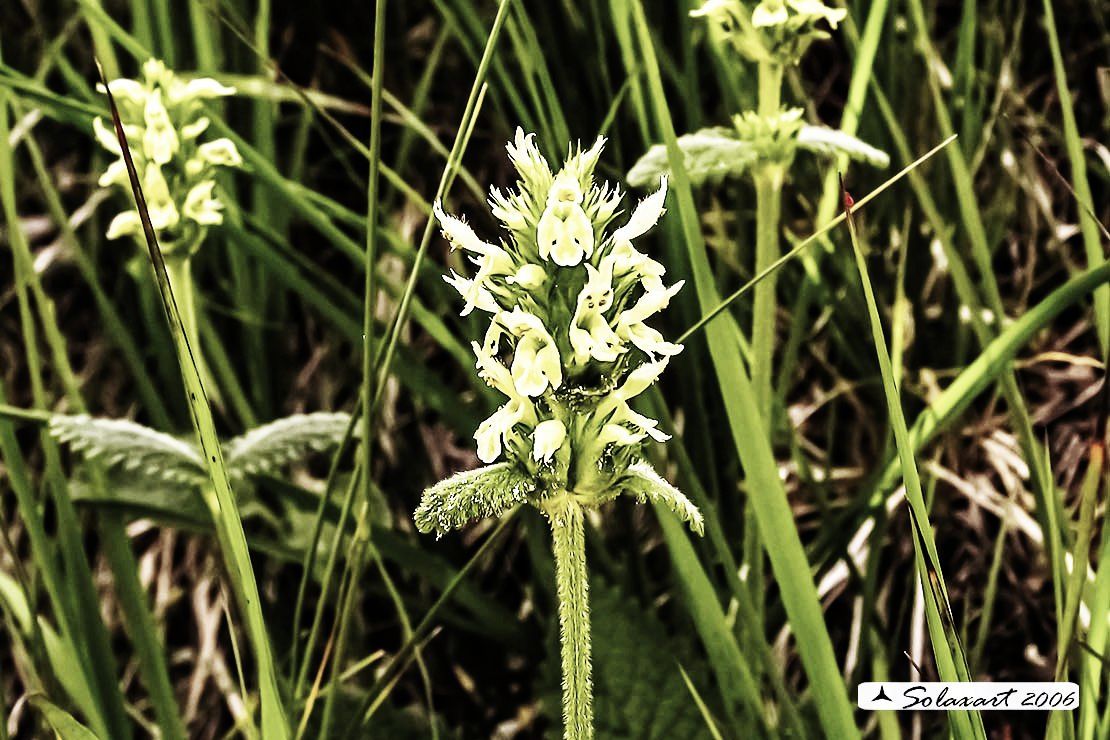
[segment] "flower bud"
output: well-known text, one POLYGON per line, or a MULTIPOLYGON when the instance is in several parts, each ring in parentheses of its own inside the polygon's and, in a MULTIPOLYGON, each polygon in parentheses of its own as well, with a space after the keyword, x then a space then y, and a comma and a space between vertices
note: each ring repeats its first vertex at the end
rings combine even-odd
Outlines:
POLYGON ((506 281, 528 290, 534 289, 540 287, 547 280, 547 272, 540 265, 528 264, 521 267, 510 277, 506 281))
POLYGON ((533 432, 533 449, 532 456, 535 461, 549 461, 562 445, 566 438, 566 428, 562 421, 555 419, 549 419, 538 424, 533 432))

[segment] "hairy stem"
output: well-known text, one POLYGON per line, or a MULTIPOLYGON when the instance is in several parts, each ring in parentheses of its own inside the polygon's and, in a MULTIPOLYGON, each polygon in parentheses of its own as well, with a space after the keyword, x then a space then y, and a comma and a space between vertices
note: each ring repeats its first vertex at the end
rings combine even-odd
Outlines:
MULTIPOLYGON (((762 420, 767 431, 773 427, 771 421, 772 405, 771 387, 774 341, 775 297, 775 274, 755 287, 753 314, 752 341, 753 355, 751 375, 762 420)), ((777 162, 762 162, 754 171, 757 207, 755 270, 757 275, 779 257, 778 235, 780 215, 780 199, 783 176, 782 166, 777 162)), ((758 69, 758 114, 769 119, 778 115, 781 104, 781 91, 784 67, 774 62, 760 62, 758 69)))
POLYGON ((590 624, 583 509, 569 494, 564 493, 548 501, 544 508, 552 530, 559 609, 563 698, 564 739, 569 740, 586 740, 593 736, 590 624))
MULTIPOLYGON (((773 397, 772 386, 776 304, 776 275, 772 274, 755 287, 754 298, 752 340, 753 355, 752 376, 762 422, 768 434, 772 429, 773 397)), ((779 256, 779 242, 778 235, 783 174, 780 166, 773 164, 764 167, 755 175, 757 222, 755 269, 757 275, 775 262, 779 256)))
MULTIPOLYGON (((754 288, 751 340, 752 344, 751 377, 755 400, 765 435, 772 439, 774 403, 772 385, 775 335, 776 299, 776 274, 772 273, 754 288)), ((753 173, 756 192, 756 223, 755 274, 760 274, 779 258, 779 232, 781 191, 784 174, 783 165, 774 161, 759 163, 753 173)), ((748 538, 748 554, 745 559, 749 567, 749 581, 758 614, 762 612, 764 588, 763 581, 763 550, 761 534, 755 526, 755 513, 750 502, 746 510, 748 538)), ((758 69, 758 114, 768 120, 778 115, 781 104, 782 66, 773 62, 760 62, 758 69)))

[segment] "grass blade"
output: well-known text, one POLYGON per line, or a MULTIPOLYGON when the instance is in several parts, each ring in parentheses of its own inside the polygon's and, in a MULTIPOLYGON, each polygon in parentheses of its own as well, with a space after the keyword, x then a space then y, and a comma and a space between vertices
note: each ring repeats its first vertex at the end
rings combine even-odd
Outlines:
MULTIPOLYGON (((47 583, 63 634, 81 661, 84 677, 97 701, 97 713, 88 720, 99 730, 124 738, 131 737, 131 726, 127 719, 108 632, 99 610, 99 600, 88 557, 84 550, 78 516, 70 496, 57 447, 52 439, 40 429, 40 437, 45 460, 45 487, 51 491, 56 511, 56 523, 62 567, 48 578, 47 583)), ((33 259, 16 206, 14 167, 8 121, 8 93, 0 90, 0 205, 7 225, 13 254, 16 299, 32 394, 36 406, 46 409, 47 399, 31 301, 33 297, 44 327, 46 343, 68 389, 74 391, 76 382, 66 360, 65 340, 57 330, 53 304, 43 290, 33 266, 33 259)), ((22 455, 13 437, 4 451, 18 499, 22 498, 21 513, 30 530, 39 529, 43 536, 35 556, 47 558, 39 563, 53 563, 54 554, 45 543, 43 520, 23 469, 24 480, 17 486, 15 468, 22 468, 22 455)), ((32 531, 32 546, 39 536, 32 531)), ((43 570, 52 571, 54 566, 48 564, 43 570)), ((5 400, 0 391, 0 404, 5 400)))
MULTIPOLYGON (((373 472, 374 416, 372 412, 375 380, 374 314, 377 304, 376 264, 378 255, 377 224, 379 217, 379 171, 381 163, 381 135, 382 93, 384 82, 384 48, 386 0, 376 0, 373 24, 373 80, 371 94, 371 120, 366 227, 365 274, 363 310, 361 409, 362 437, 360 447, 361 476, 356 476, 362 483, 362 507, 354 535, 348 549, 347 569, 349 573, 346 592, 339 610, 330 688, 324 707, 321 736, 328 737, 341 687, 350 623, 365 564, 362 552, 371 545, 370 511, 373 472)), ((302 722, 308 721, 309 707, 302 722)))
POLYGON ((70 714, 41 695, 29 697, 29 703, 39 711, 59 739, 63 740, 98 740, 97 735, 79 722, 70 714))
POLYGON ((483 543, 467 562, 453 577, 421 620, 413 629, 405 643, 378 677, 366 696, 358 712, 354 714, 352 720, 343 736, 348 738, 371 719, 373 709, 380 705, 391 690, 400 676, 409 665, 420 644, 431 631, 438 613, 449 600, 452 594, 489 550, 519 511, 518 507, 502 515, 483 543))
MULTIPOLYGON (((1090 445, 1088 456, 1088 467, 1081 486, 1078 505, 1076 534, 1072 555, 1072 567, 1065 596, 1064 620, 1058 631, 1060 639, 1057 645, 1057 657, 1054 681, 1066 681, 1070 654, 1078 641, 1078 619, 1088 576, 1090 547, 1093 538, 1094 520, 1099 491, 1104 475, 1104 445, 1101 439, 1090 445)), ((1055 712, 1050 715, 1047 738, 1060 738, 1074 736, 1074 728, 1066 725, 1072 718, 1071 713, 1055 712)), ((1091 611, 1092 624, 1099 619, 1099 612, 1091 611)), ((1107 614, 1103 611, 1101 619, 1105 623, 1107 614)))
MULTIPOLYGON (((1052 58, 1053 70, 1063 123, 1066 148, 1072 171, 1072 185, 1076 199, 1080 228, 1089 267, 1097 266, 1106 260, 1104 248, 1100 240, 1099 227, 1093 212, 1093 201, 1082 144, 1072 104, 1072 97, 1068 85, 1066 71, 1056 27, 1052 0, 1043 0, 1046 33, 1052 58)), ((1095 295, 1095 313, 1098 337, 1104 360, 1110 352, 1110 286, 1098 289, 1095 295)))
MULTIPOLYGON (((1051 571, 1057 614, 1062 608, 1062 585, 1066 579, 1063 558, 1062 509, 1051 482, 1052 478, 1043 447, 1033 431, 1031 418, 1012 367, 1006 369, 997 378, 1010 412, 1010 422, 1019 440, 1025 458, 1030 467, 1038 518, 1045 533, 1045 548, 1051 571)), ((979 308, 981 303, 965 264, 965 251, 957 249, 949 229, 923 177, 917 172, 910 174, 910 184, 928 221, 946 256, 952 281, 961 303, 970 307, 971 327, 981 347, 985 349, 991 341, 993 331, 983 320, 979 308)), ((875 97, 895 144, 903 159, 908 159, 910 150, 905 133, 898 124, 885 94, 876 88, 875 97)), ((973 208, 963 208, 962 218, 978 222, 978 212, 973 208)), ((973 240, 973 249, 984 250, 986 244, 973 240)), ((968 233, 979 233, 982 227, 968 226, 968 233)), ((986 274, 982 279, 993 284, 994 274, 986 274)))
POLYGON ((676 579, 687 598, 696 607, 689 610, 718 680, 726 711, 733 717, 746 719, 745 726, 755 722, 760 727, 766 727, 762 698, 746 657, 741 651, 717 600, 717 596, 690 542, 683 525, 669 510, 658 504, 652 504, 659 520, 676 575, 676 579))

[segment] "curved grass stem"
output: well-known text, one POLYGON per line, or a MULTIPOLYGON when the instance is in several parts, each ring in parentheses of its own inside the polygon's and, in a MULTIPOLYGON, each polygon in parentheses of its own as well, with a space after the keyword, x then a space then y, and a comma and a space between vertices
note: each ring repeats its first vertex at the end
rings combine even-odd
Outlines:
POLYGON ((191 259, 186 256, 175 256, 165 255, 166 269, 178 308, 180 312, 187 339, 194 350, 200 346, 191 271, 191 259))

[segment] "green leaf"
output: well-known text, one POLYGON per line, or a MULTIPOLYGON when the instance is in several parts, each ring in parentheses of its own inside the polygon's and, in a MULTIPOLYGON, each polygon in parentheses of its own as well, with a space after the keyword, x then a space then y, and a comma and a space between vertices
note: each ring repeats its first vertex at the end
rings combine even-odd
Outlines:
MULTIPOLYGON (((55 629, 44 617, 38 616, 36 620, 51 672, 74 705, 88 716, 96 712, 96 704, 91 692, 91 688, 72 645, 60 637, 55 629)), ((11 616, 15 627, 29 638, 32 633, 32 613, 24 592, 16 581, 4 573, 0 573, 0 601, 11 616)))
POLYGON ((829 156, 844 155, 855 161, 860 161, 878 168, 889 167, 890 159, 888 154, 843 131, 837 130, 822 126, 807 126, 802 128, 797 137, 797 144, 799 148, 818 154, 829 156))
POLYGON ((99 461, 109 467, 116 467, 163 483, 197 485, 207 479, 203 464, 195 445, 128 420, 93 418, 87 415, 56 415, 51 418, 49 425, 51 435, 68 445, 86 459, 99 461))
POLYGON ((497 463, 478 469, 459 473, 436 484, 425 491, 414 515, 414 520, 419 531, 426 533, 433 531, 439 536, 451 530, 460 528, 473 519, 489 517, 498 517, 513 507, 526 501, 528 496, 535 490, 535 482, 509 463, 497 463))
MULTIPOLYGON (((136 488, 154 485, 180 494, 191 490, 208 480, 198 451, 192 443, 127 420, 93 418, 86 415, 67 416, 58 415, 51 418, 49 426, 52 435, 88 460, 96 460, 122 474, 118 483, 136 488)), ((271 474, 312 452, 322 452, 339 445, 349 420, 348 414, 321 412, 292 416, 258 427, 222 445, 232 479, 243 480, 252 476, 271 474)))
POLYGON ((42 695, 32 695, 28 700, 44 717, 47 722, 61 740, 98 740, 97 735, 76 720, 67 712, 51 702, 42 695))
POLYGON ((704 522, 701 512, 685 495, 661 476, 647 462, 641 461, 630 466, 620 482, 622 493, 635 496, 639 502, 648 501, 665 506, 673 512, 679 519, 688 524, 691 530, 700 536, 704 534, 704 522))
MULTIPOLYGON (((728 176, 738 176, 743 174, 755 163, 757 152, 750 142, 739 140, 734 129, 722 127, 712 127, 679 137, 677 141, 683 156, 685 168, 692 184, 697 185, 707 182, 718 182, 728 176)), ((638 160, 629 172, 627 178, 629 185, 635 187, 654 186, 661 176, 670 174, 666 148, 661 144, 655 144, 638 160)))
POLYGON ((347 413, 318 412, 290 416, 256 428, 225 443, 224 448, 226 463, 233 479, 242 479, 250 476, 275 473, 284 466, 302 458, 310 453, 326 451, 339 445, 343 438, 350 419, 347 413))
POLYGON ((92 486, 80 474, 69 480, 70 494, 74 501, 83 505, 108 506, 122 511, 129 517, 150 517, 157 518, 170 517, 170 522, 183 522, 202 523, 208 518, 208 511, 197 486, 150 480, 139 476, 110 475, 106 486, 92 486))

